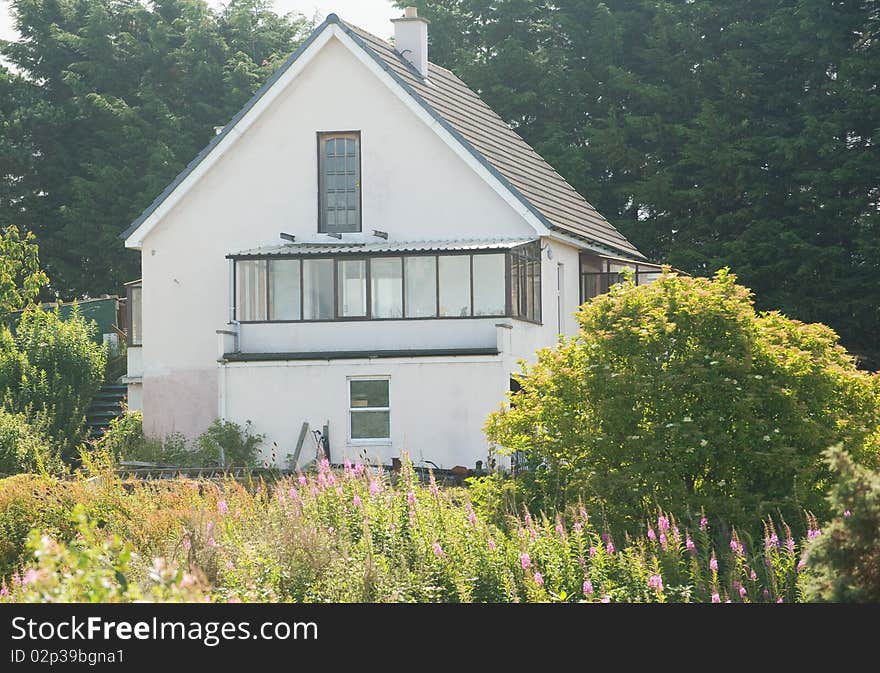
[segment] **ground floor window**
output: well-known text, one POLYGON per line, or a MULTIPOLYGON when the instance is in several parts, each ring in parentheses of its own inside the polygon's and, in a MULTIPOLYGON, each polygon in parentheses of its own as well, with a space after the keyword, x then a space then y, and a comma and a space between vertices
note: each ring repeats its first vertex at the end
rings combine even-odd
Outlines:
POLYGON ((350 439, 354 441, 375 440, 386 440, 390 438, 390 412, 389 381, 386 377, 378 379, 349 379, 349 388, 350 439))

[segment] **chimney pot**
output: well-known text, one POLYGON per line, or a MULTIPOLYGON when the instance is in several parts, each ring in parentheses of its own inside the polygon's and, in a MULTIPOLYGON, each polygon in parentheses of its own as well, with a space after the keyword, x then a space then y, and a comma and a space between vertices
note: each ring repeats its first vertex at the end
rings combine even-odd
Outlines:
POLYGON ((418 11, 416 7, 409 6, 404 9, 404 16, 407 18, 418 18, 418 11))

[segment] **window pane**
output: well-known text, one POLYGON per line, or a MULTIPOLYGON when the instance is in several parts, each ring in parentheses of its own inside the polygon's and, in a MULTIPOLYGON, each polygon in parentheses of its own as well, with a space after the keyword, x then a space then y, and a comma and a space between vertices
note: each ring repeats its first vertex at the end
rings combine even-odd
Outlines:
POLYGON ((351 408, 389 407, 389 380, 350 380, 351 408))
POLYGON ((278 321, 287 320, 299 320, 301 316, 300 275, 300 260, 269 260, 269 319, 278 321))
POLYGON ((339 260, 338 265, 338 308, 340 317, 366 317, 366 260, 339 260))
POLYGON ((510 255, 510 262, 511 274, 510 272, 511 282, 510 286, 511 294, 511 310, 513 315, 518 316, 519 314, 519 258, 515 255, 510 255))
POLYGON ((321 206, 319 231, 332 233, 360 231, 359 136, 355 134, 336 137, 322 137, 324 151, 320 153, 319 172, 321 177, 320 184, 320 200, 321 206))
POLYGON ((303 260, 303 319, 308 320, 325 320, 334 318, 334 307, 333 260, 327 259, 303 260))
POLYGON ((351 411, 351 435, 352 439, 388 439, 390 436, 390 411, 351 411))
POLYGON ((436 258, 432 256, 405 257, 406 311, 406 317, 433 317, 437 315, 436 296, 436 258))
POLYGON ((454 316, 458 317, 470 315, 470 255, 459 255, 455 256, 439 256, 439 296, 440 308, 439 312, 441 316, 454 316))
POLYGON ((537 322, 541 321, 541 268, 539 260, 529 261, 531 284, 531 294, 529 318, 537 322))
POLYGON ((473 255, 473 274, 474 316, 499 316, 505 314, 505 254, 500 254, 473 255))
POLYGON ((372 317, 377 318, 401 318, 403 313, 402 296, 402 258, 380 258, 371 260, 371 287, 372 317))
POLYGON ((236 262, 236 319, 240 321, 251 321, 266 320, 267 297, 266 278, 266 260, 242 260, 236 262))
POLYGON ((142 345, 142 288, 138 287, 129 287, 129 298, 131 311, 130 342, 131 345, 142 345))

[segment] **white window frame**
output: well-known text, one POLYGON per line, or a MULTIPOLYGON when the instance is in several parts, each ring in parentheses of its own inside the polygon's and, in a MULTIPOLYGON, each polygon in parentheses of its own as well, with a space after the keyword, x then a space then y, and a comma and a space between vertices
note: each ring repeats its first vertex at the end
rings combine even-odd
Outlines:
POLYGON ((390 381, 391 375, 359 375, 346 377, 347 420, 347 437, 349 445, 382 445, 387 446, 391 445, 391 410, 393 403, 390 381), (364 412, 362 411, 388 411, 389 438, 352 438, 352 413, 364 412), (388 381, 388 407, 359 407, 355 409, 351 405, 351 381, 388 381))

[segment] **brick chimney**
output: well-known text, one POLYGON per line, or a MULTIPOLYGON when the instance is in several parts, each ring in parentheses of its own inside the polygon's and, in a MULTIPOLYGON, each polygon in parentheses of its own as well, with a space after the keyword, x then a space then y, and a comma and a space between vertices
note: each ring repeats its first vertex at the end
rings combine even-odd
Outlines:
POLYGON ((416 7, 405 7, 404 16, 390 21, 394 24, 395 33, 394 38, 395 48, 424 78, 428 78, 428 20, 418 16, 416 7))

